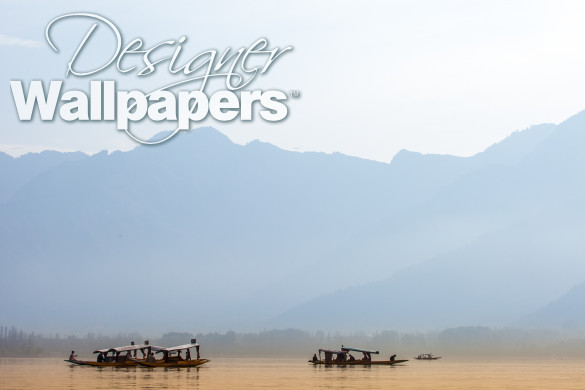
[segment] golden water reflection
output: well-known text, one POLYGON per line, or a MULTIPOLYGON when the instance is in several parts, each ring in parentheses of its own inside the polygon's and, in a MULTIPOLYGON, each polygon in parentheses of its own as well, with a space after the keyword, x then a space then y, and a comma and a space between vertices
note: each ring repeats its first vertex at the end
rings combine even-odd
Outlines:
POLYGON ((391 389, 585 389, 585 360, 543 359, 539 360, 451 359, 446 358, 436 361, 410 361, 402 365, 362 367, 333 367, 311 366, 302 359, 213 358, 209 364, 195 368, 106 368, 73 366, 60 359, 16 359, 2 358, 0 362, 0 389, 234 389, 391 389))

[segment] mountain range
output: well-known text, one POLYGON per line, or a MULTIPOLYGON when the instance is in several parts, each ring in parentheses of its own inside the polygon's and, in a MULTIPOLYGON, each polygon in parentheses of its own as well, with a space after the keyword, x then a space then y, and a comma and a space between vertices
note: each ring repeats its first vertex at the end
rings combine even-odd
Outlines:
POLYGON ((584 244, 585 222, 585 184, 582 179, 585 166, 585 111, 558 125, 544 124, 521 131, 469 158, 402 151, 388 164, 337 154, 286 151, 260 141, 238 146, 213 128, 203 128, 187 132, 157 147, 140 146, 131 151, 95 154, 43 152, 15 158, 0 154, 0 243, 2 260, 0 313, 12 324, 26 329, 110 332, 124 330, 251 330, 271 327, 338 330, 427 329, 466 325, 506 325, 539 313, 574 286, 585 281, 584 244))

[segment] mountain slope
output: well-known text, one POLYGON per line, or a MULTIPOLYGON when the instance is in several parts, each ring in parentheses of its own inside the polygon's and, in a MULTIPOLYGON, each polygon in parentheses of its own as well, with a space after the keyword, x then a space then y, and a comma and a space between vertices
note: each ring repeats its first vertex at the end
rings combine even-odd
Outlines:
MULTIPOLYGON (((585 185, 581 179, 585 170, 585 115, 580 113, 555 128, 554 133, 542 138, 517 165, 494 164, 469 172, 442 189, 428 202, 407 214, 419 224, 429 226, 428 234, 413 234, 418 241, 408 242, 415 252, 434 240, 453 243, 418 266, 408 268, 381 282, 366 284, 319 297, 284 313, 269 323, 279 326, 286 323, 302 327, 336 326, 343 324, 360 328, 419 327, 423 328, 475 324, 501 325, 537 308, 570 285, 580 281, 585 270, 581 260, 585 248, 579 239, 585 232, 584 214, 582 205, 585 200, 585 185), (347 319, 347 313, 353 313, 351 320, 347 319)), ((389 222, 379 235, 379 243, 394 241, 393 235, 387 234, 389 222)), ((359 266, 368 266, 368 256, 359 266)), ((410 254, 405 250, 399 256, 406 257, 410 254)), ((397 224, 395 229, 404 228, 405 224, 397 224)))
POLYGON ((40 153, 30 153, 17 158, 14 158, 4 153, 0 152, 0 182, 3 184, 0 187, 0 204, 6 202, 16 191, 30 180, 39 174, 55 167, 65 162, 76 161, 89 157, 81 152, 71 153, 64 153, 52 151, 45 151, 40 153))
POLYGON ((585 315, 583 308, 585 301, 585 283, 580 283, 561 296, 544 307, 522 318, 517 324, 523 327, 534 328, 552 328, 575 329, 581 329, 585 328, 585 315))
MULTIPOLYGON (((387 277, 402 269, 439 271, 423 262, 452 253, 494 231, 503 231, 531 216, 538 207, 550 207, 551 202, 565 200, 566 186, 526 199, 526 187, 547 187, 523 176, 523 170, 531 172, 530 156, 551 137, 543 132, 534 137, 530 130, 500 143, 479 156, 467 158, 400 153, 390 165, 336 154, 287 152, 259 141, 240 147, 213 129, 205 128, 175 137, 171 142, 155 147, 140 147, 130 152, 102 153, 76 161, 64 162, 24 182, 0 208, 0 245, 3 249, 0 293, 14 298, 0 302, 0 309, 16 326, 27 327, 37 322, 46 330, 59 329, 102 331, 109 328, 109 319, 117 317, 117 330, 137 329, 135 318, 125 314, 129 311, 149 313, 147 323, 138 327, 146 331, 173 322, 208 330, 259 328, 269 318, 318 295, 387 277)), ((373 304, 366 304, 364 310, 377 310, 373 304)))

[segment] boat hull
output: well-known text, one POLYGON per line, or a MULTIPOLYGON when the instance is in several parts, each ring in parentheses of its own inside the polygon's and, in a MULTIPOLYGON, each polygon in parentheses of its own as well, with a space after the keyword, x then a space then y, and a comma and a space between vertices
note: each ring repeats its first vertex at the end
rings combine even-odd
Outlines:
POLYGON ((84 361, 78 361, 64 360, 67 362, 78 365, 90 366, 103 367, 134 367, 138 366, 138 362, 136 361, 114 362, 106 362, 84 361))
POLYGON ((377 361, 365 361, 358 360, 354 361, 338 362, 334 361, 330 362, 320 361, 310 361, 308 362, 314 365, 339 366, 359 366, 382 365, 392 365, 406 362, 409 360, 377 361))
POLYGON ((209 359, 197 359, 193 360, 186 360, 176 361, 164 362, 160 361, 154 362, 146 362, 142 361, 138 362, 139 365, 145 367, 149 367, 153 368, 158 367, 177 368, 186 367, 195 367, 206 363, 210 361, 209 359))

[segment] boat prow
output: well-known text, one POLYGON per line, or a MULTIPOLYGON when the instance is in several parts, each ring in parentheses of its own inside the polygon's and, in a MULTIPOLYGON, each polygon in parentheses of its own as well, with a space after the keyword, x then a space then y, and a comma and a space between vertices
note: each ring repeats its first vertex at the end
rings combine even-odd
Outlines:
POLYGON ((84 361, 72 360, 65 359, 67 360, 63 360, 66 362, 77 365, 87 365, 88 362, 84 361))

